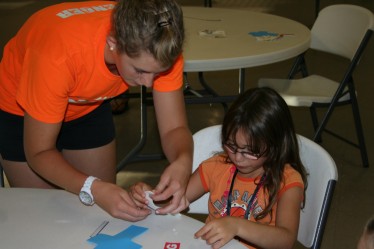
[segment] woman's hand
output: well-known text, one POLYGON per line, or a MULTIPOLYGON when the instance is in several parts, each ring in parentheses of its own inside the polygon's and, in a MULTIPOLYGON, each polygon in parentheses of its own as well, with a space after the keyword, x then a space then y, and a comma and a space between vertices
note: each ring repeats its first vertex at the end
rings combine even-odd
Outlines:
POLYGON ((127 191, 118 186, 114 184, 95 180, 92 186, 92 193, 94 197, 96 203, 113 217, 133 222, 145 219, 152 212, 147 208, 142 208, 137 206, 135 202, 132 198, 127 191))
POLYGON ((166 214, 170 213, 172 214, 176 214, 184 210, 189 206, 189 202, 186 196, 186 188, 191 174, 190 167, 180 166, 176 161, 174 163, 168 166, 165 170, 161 176, 160 181, 154 190, 153 189, 154 194, 152 197, 153 200, 158 201, 162 201, 170 199, 169 204, 161 208, 156 211, 157 214, 166 214))
POLYGON ((223 246, 235 237, 237 233, 237 228, 236 223, 233 217, 222 217, 224 218, 219 218, 211 221, 202 227, 199 231, 195 233, 195 238, 200 238, 204 240, 215 249, 221 248, 223 246))
POLYGON ((148 201, 146 198, 145 191, 150 191, 152 190, 151 186, 147 185, 147 184, 142 182, 138 182, 130 187, 130 194, 133 200, 139 208, 145 209, 148 208, 148 201))

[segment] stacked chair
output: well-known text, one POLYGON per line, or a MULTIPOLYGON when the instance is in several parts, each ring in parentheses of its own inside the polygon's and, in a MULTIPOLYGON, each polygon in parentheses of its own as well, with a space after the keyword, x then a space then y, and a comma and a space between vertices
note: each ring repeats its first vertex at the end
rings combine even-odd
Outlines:
MULTIPOLYGON (((346 142, 360 150, 362 163, 364 167, 368 167, 369 165, 366 147, 356 94, 356 90, 353 78, 354 71, 359 62, 373 32, 374 26, 374 18, 373 13, 365 8, 354 5, 341 4, 329 6, 321 10, 311 30, 311 40, 310 49, 305 53, 298 56, 289 74, 287 79, 274 79, 264 78, 259 80, 258 87, 269 87, 275 89, 284 99, 289 106, 298 107, 309 107, 311 113, 313 125, 315 130, 313 140, 320 143, 322 140, 322 132, 326 132, 346 142), (309 74, 306 62, 306 54, 311 50, 319 51, 317 53, 327 53, 344 58, 348 59, 349 62, 346 69, 339 82, 323 76, 315 74, 309 74), (328 122, 336 107, 343 105, 350 105, 352 110, 353 118, 358 142, 354 141, 326 128, 328 122), (317 117, 317 108, 322 107, 327 109, 320 122, 317 117), (299 74, 302 77, 296 78, 299 74)), ((345 119, 340 122, 346 122, 345 119)))

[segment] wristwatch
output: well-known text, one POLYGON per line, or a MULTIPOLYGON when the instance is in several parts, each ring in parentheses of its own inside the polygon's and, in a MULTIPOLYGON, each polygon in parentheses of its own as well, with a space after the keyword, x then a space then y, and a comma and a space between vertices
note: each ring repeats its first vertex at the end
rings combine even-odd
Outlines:
POLYGON ((91 192, 91 186, 94 180, 99 179, 90 175, 86 180, 79 194, 79 198, 82 203, 88 206, 92 206, 95 203, 94 200, 93 196, 91 192))

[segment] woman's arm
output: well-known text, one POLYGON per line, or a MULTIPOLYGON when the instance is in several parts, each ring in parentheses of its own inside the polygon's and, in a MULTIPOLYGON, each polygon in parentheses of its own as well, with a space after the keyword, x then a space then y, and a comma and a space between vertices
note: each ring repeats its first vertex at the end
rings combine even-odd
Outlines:
MULTIPOLYGON (((41 122, 33 118, 25 112, 24 125, 24 144, 26 157, 29 165, 35 172, 48 181, 72 193, 78 194, 88 176, 77 169, 80 165, 75 167, 64 158, 63 154, 57 150, 55 144, 61 127, 61 123, 55 124, 49 124, 41 122)), ((125 190, 114 184, 101 180, 95 180, 92 185, 91 189, 96 203, 102 208, 114 217, 131 221, 135 221, 143 219, 150 213, 149 210, 138 210, 134 202, 125 190)), ((81 162, 84 164, 83 160, 70 160, 76 163, 81 162)), ((95 154, 91 149, 89 152, 95 154)), ((99 165, 97 166, 105 167, 105 165, 99 165)), ((101 175, 93 175, 99 177, 101 175)), ((94 164, 92 167, 95 168, 94 164)))
POLYGON ((176 213, 185 209, 188 205, 185 195, 187 184, 192 171, 192 163, 193 145, 192 136, 188 126, 182 89, 169 92, 159 92, 155 90, 153 92, 154 103, 159 131, 163 150, 170 164, 164 171, 158 184, 155 189, 155 194, 152 198, 157 201, 164 200, 173 197, 170 204, 159 210, 159 214, 172 213, 176 213))
POLYGON ((56 185, 73 193, 78 194, 87 176, 74 169, 63 157, 61 153, 56 148, 56 141, 61 127, 61 123, 51 124, 41 122, 33 118, 25 112, 24 121, 24 145, 26 157, 29 165, 35 172, 45 179, 56 185))
POLYGON ((232 217, 226 217, 219 219, 215 219, 207 224, 195 234, 197 238, 201 237, 203 239, 214 248, 220 248, 236 236, 253 244, 260 248, 275 249, 291 249, 296 241, 297 237, 300 213, 300 209, 303 192, 301 188, 296 187, 288 190, 284 193, 278 203, 275 226, 271 226, 264 224, 257 223, 246 220, 242 218, 232 217))

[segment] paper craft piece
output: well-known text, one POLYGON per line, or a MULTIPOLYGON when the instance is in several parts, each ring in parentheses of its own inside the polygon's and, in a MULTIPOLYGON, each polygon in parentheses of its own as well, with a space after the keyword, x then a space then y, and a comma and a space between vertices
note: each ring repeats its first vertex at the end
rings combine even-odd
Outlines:
POLYGON ((133 238, 138 236, 148 230, 148 228, 132 225, 131 226, 119 233, 113 236, 104 234, 99 234, 87 240, 88 241, 97 245, 94 249, 120 249, 124 248, 129 249, 138 249, 142 248, 142 246, 132 241, 133 238))
POLYGON ((280 39, 284 37, 285 36, 293 36, 293 34, 281 34, 273 32, 263 31, 259 31, 255 32, 249 32, 249 34, 253 36, 259 41, 272 41, 280 39))
POLYGON ((146 199, 148 200, 148 204, 147 205, 150 209, 155 210, 159 209, 160 207, 154 204, 153 199, 152 201, 151 197, 154 193, 151 191, 145 191, 146 199))
POLYGON ((206 30, 199 31, 199 35, 202 37, 221 38, 225 38, 226 36, 225 31, 221 30, 216 30, 204 29, 206 30))
MULTIPOLYGON (((146 197, 145 197, 148 201, 148 202, 147 206, 154 211, 158 210, 156 209, 162 208, 156 205, 151 197, 154 193, 151 191, 145 191, 145 193, 146 197)), ((179 213, 175 214, 167 214, 170 215, 177 216, 181 216, 181 214, 179 213)))

